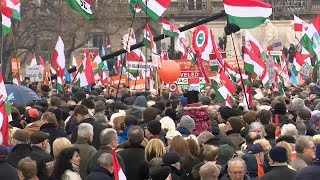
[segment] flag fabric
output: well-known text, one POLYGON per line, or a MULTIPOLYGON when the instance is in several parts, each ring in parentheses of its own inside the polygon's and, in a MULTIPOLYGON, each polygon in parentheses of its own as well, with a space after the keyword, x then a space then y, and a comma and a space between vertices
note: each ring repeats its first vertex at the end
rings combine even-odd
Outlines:
POLYGON ((13 12, 12 9, 11 9, 4 4, 4 2, 3 0, 1 4, 2 6, 1 10, 2 16, 2 35, 5 36, 11 31, 12 20, 11 22, 11 20, 13 12))
POLYGON ((295 37, 299 42, 301 38, 305 33, 308 28, 308 24, 304 21, 298 17, 294 15, 294 25, 295 37))
POLYGON ((40 56, 39 59, 39 63, 42 67, 44 71, 46 69, 46 65, 43 58, 40 56))
POLYGON ((256 27, 264 23, 267 18, 272 14, 272 5, 263 2, 258 0, 223 0, 224 6, 225 11, 227 15, 227 20, 229 24, 234 24, 241 28, 242 29, 251 29, 256 27))
POLYGON ((73 67, 77 67, 78 66, 76 58, 73 56, 72 55, 72 59, 71 66, 73 67))
POLYGON ((262 75, 264 70, 266 69, 266 65, 264 61, 260 59, 257 55, 250 51, 248 48, 244 47, 244 67, 245 71, 249 72, 250 73, 254 73, 259 76, 261 76, 262 75))
POLYGON ((254 53, 259 57, 261 57, 262 52, 264 51, 262 47, 259 43, 252 35, 247 29, 245 35, 246 47, 254 53))
POLYGON ((147 24, 144 30, 143 35, 143 42, 142 40, 143 45, 144 45, 148 48, 152 50, 154 49, 154 42, 152 33, 150 28, 148 24, 147 24))
POLYGON ((65 81, 69 83, 71 83, 71 76, 67 69, 64 70, 65 81))
POLYGON ((122 169, 118 160, 116 151, 114 150, 113 149, 112 155, 113 163, 114 171, 113 175, 114 173, 114 180, 125 180, 127 179, 122 169))
POLYGON ((251 84, 247 84, 247 85, 243 91, 244 95, 243 96, 243 103, 247 104, 248 106, 248 108, 252 108, 253 106, 253 97, 252 90, 252 86, 251 84))
POLYGON ((129 0, 129 3, 131 12, 135 14, 135 13, 139 13, 142 9, 141 7, 137 2, 137 0, 129 0))
POLYGON ((7 101, 7 94, 4 82, 1 70, 0 72, 0 118, 0 126, 1 130, 0 137, 0 144, 4 146, 8 146, 9 134, 9 123, 12 119, 11 118, 11 111, 10 102, 7 101))
POLYGON ((227 96, 226 102, 226 106, 232 108, 232 103, 233 105, 231 98, 229 94, 227 96))
POLYGON ((37 64, 36 55, 34 54, 33 53, 32 58, 30 64, 30 66, 36 66, 37 64))
POLYGON ((318 81, 318 75, 319 71, 320 61, 317 61, 317 62, 313 68, 312 75, 312 79, 313 83, 317 83, 318 81))
POLYGON ((87 51, 86 56, 83 61, 83 69, 80 75, 80 87, 86 87, 86 86, 94 84, 94 73, 92 69, 92 65, 90 53, 88 52, 87 51))
POLYGON ((181 59, 189 59, 188 49, 189 43, 186 36, 185 32, 181 32, 177 38, 176 37, 175 50, 182 53, 181 59))
POLYGON ((161 61, 164 60, 169 60, 168 53, 165 51, 161 51, 161 56, 160 54, 161 61))
POLYGON ((21 5, 20 0, 2 0, 5 2, 5 6, 6 6, 12 10, 12 18, 16 20, 21 21, 21 13, 20 15, 21 7, 20 9, 21 5))
MULTIPOLYGON (((133 51, 128 50, 128 52, 126 56, 128 62, 132 61, 136 61, 141 62, 139 61, 145 62, 146 60, 146 59, 140 48, 139 48, 132 50, 133 51)), ((137 41, 136 40, 134 31, 132 29, 131 34, 129 38, 128 48, 132 45, 137 44, 137 41)))
POLYGON ((54 52, 52 57, 51 64, 53 68, 57 73, 57 88, 59 92, 64 93, 64 92, 63 83, 64 85, 63 77, 65 74, 65 70, 64 72, 66 62, 64 50, 64 45, 63 41, 60 36, 59 36, 56 44, 54 52))
POLYGON ((291 82, 293 85, 297 85, 298 83, 298 79, 294 72, 293 71, 292 69, 291 72, 291 82))
POLYGON ((87 19, 91 19, 93 16, 93 12, 92 14, 91 8, 93 1, 94 0, 66 0, 67 4, 74 10, 81 14, 81 15, 87 19))
POLYGON ((267 70, 268 69, 265 69, 260 77, 260 79, 262 82, 264 86, 268 86, 269 78, 269 74, 267 70))
POLYGON ((235 93, 237 89, 236 88, 232 81, 229 79, 223 70, 220 70, 219 74, 216 77, 212 85, 215 91, 216 95, 217 102, 221 102, 225 101, 228 95, 230 96, 235 93))
POLYGON ((201 54, 201 59, 208 61, 210 60, 210 54, 214 53, 213 52, 213 35, 211 31, 210 31, 208 35, 207 44, 204 48, 204 49, 201 54))
POLYGON ((307 31, 306 32, 302 37, 300 41, 300 43, 314 58, 319 60, 318 54, 320 51, 320 39, 319 34, 317 30, 314 25, 315 24, 310 24, 307 31))
POLYGON ((190 78, 189 80, 188 78, 189 91, 193 91, 192 90, 200 92, 200 79, 198 78, 190 78))
POLYGON ((311 60, 309 56, 305 56, 298 52, 296 52, 295 55, 293 62, 293 67, 292 69, 296 76, 297 76, 300 71, 306 62, 309 61, 311 62, 311 60))
POLYGON ((180 32, 178 28, 176 28, 174 24, 173 24, 167 20, 163 18, 162 20, 163 34, 170 37, 178 37, 180 32))
POLYGON ((120 54, 119 56, 117 56, 116 72, 119 74, 121 74, 121 70, 123 66, 122 63, 122 59, 120 54))
POLYGON ((169 6, 170 6, 171 0, 137 0, 138 3, 141 7, 144 12, 154 21, 158 21, 158 20, 169 6))
POLYGON ((95 66, 93 70, 94 70, 94 74, 95 74, 103 70, 104 66, 105 66, 100 56, 98 51, 97 50, 94 54, 94 57, 93 64, 95 64, 95 66))
POLYGON ((20 85, 21 83, 20 75, 17 73, 16 74, 13 78, 12 83, 16 85, 20 85))

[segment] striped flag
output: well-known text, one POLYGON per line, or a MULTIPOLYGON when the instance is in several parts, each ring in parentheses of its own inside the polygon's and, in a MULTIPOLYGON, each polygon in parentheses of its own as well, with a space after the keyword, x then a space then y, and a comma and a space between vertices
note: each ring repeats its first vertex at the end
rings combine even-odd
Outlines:
POLYGON ((0 144, 4 146, 8 146, 9 136, 9 122, 12 120, 11 115, 11 109, 10 102, 7 101, 7 97, 8 97, 5 86, 1 70, 0 72, 0 118, 0 126, 1 130, 0 135, 0 144))
POLYGON ((262 47, 259 43, 252 35, 247 29, 246 32, 245 37, 246 43, 246 47, 254 53, 259 57, 261 57, 262 52, 264 51, 262 47))
POLYGON ((225 101, 228 95, 230 96, 235 93, 237 89, 236 88, 232 81, 228 78, 224 71, 221 69, 219 73, 216 77, 213 83, 212 82, 212 87, 214 88, 216 95, 217 102, 221 102, 225 101))
POLYGON ((12 9, 12 18, 16 20, 21 21, 21 13, 20 15, 21 7, 20 9, 21 5, 20 0, 2 0, 5 2, 5 6, 6 6, 11 9, 12 9))
POLYGON ((266 69, 266 65, 264 61, 260 59, 257 55, 252 52, 246 47, 244 47, 244 67, 245 71, 246 71, 250 73, 254 73, 259 76, 261 76, 262 75, 264 70, 266 69))
POLYGON ((295 55, 293 62, 293 66, 292 71, 295 73, 296 77, 306 62, 308 62, 308 64, 311 64, 311 61, 310 56, 305 56, 298 52, 296 52, 295 55))
POLYGON ((13 14, 12 9, 11 9, 5 5, 3 0, 2 1, 2 7, 1 11, 2 15, 2 35, 5 36, 11 31, 11 30, 12 20, 11 22, 12 14, 13 14))
POLYGON ((67 4, 74 10, 81 14, 81 15, 87 19, 91 19, 93 16, 93 14, 91 8, 93 1, 94 0, 66 0, 67 4))
POLYGON ((33 53, 32 58, 30 64, 30 66, 36 66, 37 64, 36 55, 34 54, 33 53))
POLYGON ((86 86, 94 84, 94 73, 92 69, 92 65, 90 53, 88 52, 87 52, 85 57, 83 61, 83 69, 80 75, 80 87, 86 87, 86 86))
POLYGON ((143 32, 143 42, 142 40, 143 45, 144 45, 148 48, 152 50, 153 50, 155 45, 154 42, 152 33, 150 28, 148 24, 147 24, 143 32))
POLYGON ((53 68, 57 73, 57 88, 59 92, 64 93, 64 87, 63 89, 64 82, 63 77, 65 73, 64 71, 66 62, 64 51, 64 45, 63 41, 60 36, 59 36, 56 44, 54 52, 52 57, 51 64, 53 68))
POLYGON ((127 179, 120 165, 118 160, 116 151, 114 150, 113 149, 112 155, 113 163, 114 171, 113 175, 114 173, 114 180, 125 180, 127 179))
POLYGON ((169 21, 163 18, 162 20, 163 34, 170 37, 178 37, 180 32, 178 28, 176 28, 174 24, 173 24, 169 21))
POLYGON ((137 2, 141 7, 142 9, 152 20, 157 21, 159 21, 158 20, 169 6, 170 6, 171 0, 137 0, 137 2))

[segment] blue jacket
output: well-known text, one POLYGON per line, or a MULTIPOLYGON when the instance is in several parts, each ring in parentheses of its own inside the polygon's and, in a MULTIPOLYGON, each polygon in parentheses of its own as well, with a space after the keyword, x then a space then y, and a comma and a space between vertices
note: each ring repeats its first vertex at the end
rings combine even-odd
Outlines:
POLYGON ((118 134, 118 144, 122 144, 124 142, 128 140, 128 133, 129 129, 133 126, 130 126, 126 128, 126 130, 125 128, 123 132, 118 134))

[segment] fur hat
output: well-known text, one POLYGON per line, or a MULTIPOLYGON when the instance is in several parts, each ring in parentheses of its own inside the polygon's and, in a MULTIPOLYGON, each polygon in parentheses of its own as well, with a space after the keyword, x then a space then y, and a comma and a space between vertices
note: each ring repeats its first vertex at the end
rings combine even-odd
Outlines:
POLYGON ((174 121, 170 118, 170 117, 166 116, 164 117, 160 120, 161 126, 162 129, 168 131, 172 131, 176 129, 174 121))
POLYGON ((241 119, 237 117, 230 117, 228 120, 228 121, 230 124, 234 132, 236 132, 240 133, 241 130, 244 126, 244 121, 241 119))
POLYGON ((222 106, 218 109, 218 113, 219 112, 221 117, 225 120, 226 120, 233 115, 232 114, 231 112, 232 110, 230 107, 226 106, 222 106))
POLYGON ((253 122, 255 122, 257 118, 256 116, 256 112, 254 111, 250 111, 248 112, 243 115, 243 120, 249 125, 253 122))

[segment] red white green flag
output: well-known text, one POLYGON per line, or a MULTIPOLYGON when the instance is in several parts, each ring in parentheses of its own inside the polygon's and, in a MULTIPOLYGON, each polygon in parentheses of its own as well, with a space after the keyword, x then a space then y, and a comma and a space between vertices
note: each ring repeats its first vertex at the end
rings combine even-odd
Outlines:
POLYGON ((229 24, 234 24, 241 28, 242 29, 251 29, 256 27, 264 23, 267 18, 272 15, 272 5, 269 4, 258 0, 223 0, 224 6, 225 11, 227 15, 227 20, 229 24))
POLYGON ((306 63, 311 64, 311 61, 310 56, 305 56, 301 54, 298 52, 296 52, 293 62, 293 67, 292 69, 296 76, 297 76, 300 71, 304 65, 306 63))
POLYGON ((7 4, 5 4, 8 8, 12 9, 12 18, 16 20, 21 21, 21 13, 20 15, 21 8, 20 10, 21 5, 20 0, 2 0, 7 4))
POLYGON ((158 20, 169 6, 170 6, 171 0, 137 0, 138 4, 140 5, 142 9, 152 20, 157 21, 159 21, 158 20))
POLYGON ((60 36, 59 36, 56 44, 54 52, 52 57, 51 64, 53 68, 57 73, 57 88, 59 92, 64 93, 64 89, 63 86, 64 82, 63 80, 64 72, 66 61, 64 51, 64 45, 63 41, 60 36))
POLYGON ((254 53, 247 48, 248 47, 243 47, 244 51, 244 67, 245 71, 249 72, 250 73, 254 73, 259 76, 261 76, 266 68, 266 66, 265 62, 261 59, 254 53))
POLYGON ((11 27, 12 23, 11 19, 12 17, 12 9, 11 9, 4 5, 3 0, 2 3, 2 7, 1 11, 2 17, 2 35, 5 36, 11 31, 11 27))
POLYGON ((66 0, 66 1, 71 8, 79 13, 84 17, 87 19, 91 19, 93 15, 91 14, 93 14, 91 10, 91 7, 93 3, 93 0, 66 0))
POLYGON ((214 89, 216 94, 216 98, 217 102, 222 102, 226 100, 228 95, 231 96, 235 93, 237 89, 236 88, 232 81, 229 78, 221 68, 220 71, 218 75, 216 77, 213 83, 212 82, 212 86, 214 89))
POLYGON ((173 24, 169 21, 163 18, 162 19, 162 24, 163 30, 163 34, 170 37, 178 37, 180 32, 178 28, 173 24))
POLYGON ((0 135, 0 144, 4 146, 8 146, 9 134, 9 122, 12 120, 11 115, 11 109, 10 102, 7 101, 7 94, 4 83, 4 82, 1 70, 0 73, 0 126, 1 130, 0 135))
POLYGON ((262 52, 264 51, 262 47, 259 43, 247 29, 246 31, 245 37, 246 43, 246 47, 253 52, 259 57, 261 57, 262 52))
POLYGON ((83 69, 80 75, 80 87, 86 87, 86 86, 94 84, 95 80, 94 77, 94 73, 92 69, 92 64, 91 57, 89 51, 88 53, 87 51, 86 56, 83 61, 83 69))
POLYGON ((34 54, 33 53, 32 58, 30 64, 30 66, 36 66, 37 64, 36 55, 34 54))
POLYGON ((154 49, 154 42, 152 32, 148 24, 147 24, 144 30, 143 35, 143 39, 142 43, 148 48, 152 50, 154 49))

